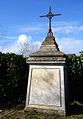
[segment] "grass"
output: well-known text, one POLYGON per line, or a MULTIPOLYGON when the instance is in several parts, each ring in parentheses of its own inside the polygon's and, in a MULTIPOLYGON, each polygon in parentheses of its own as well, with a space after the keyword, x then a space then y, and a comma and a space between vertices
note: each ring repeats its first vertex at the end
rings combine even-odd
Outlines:
POLYGON ((76 105, 72 105, 69 110, 69 115, 67 116, 63 116, 62 114, 62 116, 57 114, 57 112, 52 110, 46 110, 33 108, 29 108, 26 110, 24 110, 24 105, 16 105, 18 106, 8 109, 2 109, 2 111, 0 113, 0 119, 83 119, 83 105, 80 106, 76 105))

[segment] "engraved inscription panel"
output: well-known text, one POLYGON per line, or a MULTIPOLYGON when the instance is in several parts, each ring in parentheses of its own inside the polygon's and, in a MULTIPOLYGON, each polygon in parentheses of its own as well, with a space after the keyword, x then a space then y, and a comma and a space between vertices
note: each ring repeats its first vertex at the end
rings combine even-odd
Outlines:
POLYGON ((60 90, 61 92, 60 87, 60 69, 52 68, 33 68, 32 71, 31 76, 32 74, 31 79, 30 94, 29 104, 33 104, 44 105, 49 105, 60 106, 61 99, 59 98, 61 98, 60 93, 61 95, 60 90))

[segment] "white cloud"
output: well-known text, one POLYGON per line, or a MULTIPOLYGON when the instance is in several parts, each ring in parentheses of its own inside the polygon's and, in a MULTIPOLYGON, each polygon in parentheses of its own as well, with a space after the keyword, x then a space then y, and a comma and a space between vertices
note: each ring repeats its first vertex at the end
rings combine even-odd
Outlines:
POLYGON ((2 46, 2 48, 0 50, 1 52, 8 53, 16 53, 17 49, 15 42, 14 44, 7 44, 6 46, 2 46))
MULTIPOLYGON (((60 50, 67 54, 73 54, 74 53, 79 54, 79 52, 83 50, 83 40, 81 39, 76 39, 71 37, 69 38, 61 37, 63 38, 58 39, 60 38, 56 38, 56 42, 58 43, 60 50)), ((30 47, 31 52, 30 50, 29 53, 37 51, 40 47, 41 46, 41 42, 39 41, 33 41, 31 37, 32 36, 27 36, 25 37, 26 36, 22 37, 25 38, 23 40, 19 39, 17 40, 20 41, 25 42, 25 44, 27 40, 27 42, 30 46, 31 47, 28 46, 29 49, 30 47), (29 41, 30 38, 30 43, 29 41)), ((19 36, 19 38, 23 38, 21 37, 19 36)), ((43 43, 43 40, 42 41, 43 43)), ((27 52, 28 54, 28 51, 27 52)))
POLYGON ((8 40, 14 40, 18 38, 14 36, 13 36, 6 36, 4 37, 8 40))
POLYGON ((62 38, 59 39, 58 37, 57 39, 60 50, 64 52, 65 53, 71 54, 76 53, 74 54, 79 54, 80 51, 83 51, 83 40, 82 39, 68 38, 64 38, 66 37, 62 38))
POLYGON ((31 36, 28 36, 24 34, 22 34, 18 37, 17 44, 17 52, 23 54, 24 56, 28 56, 31 52, 34 52, 38 50, 40 46, 40 42, 36 41, 35 42, 33 41, 31 36))
POLYGON ((31 36, 28 36, 24 34, 22 34, 18 36, 17 44, 19 45, 20 44, 24 44, 31 40, 31 36))
MULTIPOLYGON (((8 45, 0 46, 0 51, 5 53, 9 52, 10 54, 12 52, 18 54, 23 54, 24 56, 28 56, 30 53, 38 50, 40 46, 41 42, 37 41, 33 41, 31 36, 28 36, 24 34, 20 34, 15 42, 7 44, 8 45)), ((13 38, 12 36, 11 38, 13 38)))
MULTIPOLYGON (((20 48, 23 47, 24 47, 25 44, 30 42, 31 40, 31 36, 27 36, 24 34, 19 35, 18 37, 16 37, 10 36, 12 37, 8 36, 7 37, 8 40, 10 39, 14 40, 11 42, 9 42, 9 40, 7 44, 0 47, 0 51, 7 53, 6 52, 12 53, 10 52, 18 53, 20 48)), ((7 40, 5 41, 4 42, 4 43, 7 42, 7 40)))
MULTIPOLYGON (((35 38, 39 39, 42 33, 46 32, 47 30, 45 29, 48 29, 47 24, 46 22, 42 22, 40 23, 32 24, 31 26, 30 23, 28 27, 28 25, 20 26, 18 26, 16 31, 20 30, 18 31, 25 34, 20 34, 18 37, 14 36, 6 36, 6 39, 8 40, 1 40, 1 42, 0 51, 7 52, 12 52, 19 53, 19 48, 21 48, 25 46, 25 44, 28 44, 29 52, 30 50, 34 52, 34 51, 38 50, 41 44, 41 43, 42 42, 33 40, 32 36, 28 36, 24 33, 29 32, 31 32, 29 33, 33 32, 33 35, 38 32, 40 34, 35 38)), ((74 53, 78 54, 82 49, 83 51, 83 39, 78 39, 77 38, 76 36, 78 35, 79 38, 79 34, 83 32, 83 25, 81 25, 78 23, 68 22, 70 23, 66 22, 62 21, 64 22, 55 22, 51 24, 55 25, 53 27, 53 32, 57 32, 54 34, 58 33, 62 33, 62 38, 56 38, 56 40, 58 43, 60 50, 64 52, 65 53, 74 53), (63 38, 63 36, 67 36, 67 37, 67 38, 63 38), (69 35, 70 35, 70 38, 68 38, 69 35), (71 33, 71 35, 69 34, 71 33), (74 34, 75 32, 76 34, 74 34), (72 37, 73 35, 73 39, 72 37)), ((80 35, 81 38, 82 38, 82 35, 80 35)), ((43 43, 43 38, 42 41, 43 43)), ((60 34, 59 35, 60 37, 60 34)))
MULTIPOLYGON (((67 34, 72 33, 76 33, 83 32, 83 25, 79 23, 74 22, 76 21, 72 22, 64 22, 66 21, 60 22, 61 21, 57 22, 52 22, 52 26, 53 32, 63 33, 64 35, 67 34)), ((42 33, 40 32, 44 33, 48 30, 45 29, 48 29, 48 25, 47 24, 49 23, 45 22, 40 22, 42 23, 39 22, 37 23, 35 23, 30 25, 18 26, 18 31, 20 32, 27 33, 25 32, 29 33, 33 32, 31 33, 42 33)))
POLYGON ((3 50, 1 46, 0 47, 0 52, 2 52, 2 50, 3 50))
POLYGON ((36 25, 29 26, 25 25, 27 26, 21 26, 19 29, 20 32, 38 32, 42 31, 42 27, 40 25, 36 24, 36 25))
MULTIPOLYGON (((7 53, 5 52, 10 52, 19 53, 17 54, 21 53, 19 51, 21 50, 26 53, 23 55, 29 55, 29 53, 37 51, 40 47, 41 46, 41 42, 39 41, 33 41, 31 36, 28 36, 24 34, 20 34, 15 42, 5 45, 4 47, 0 46, 0 51, 7 53)), ((70 37, 70 38, 63 37, 61 38, 56 38, 56 42, 57 42, 60 49, 62 51, 67 54, 72 54, 73 53, 77 54, 81 51, 83 51, 83 40, 82 39, 78 39, 70 37)), ((43 40, 42 41, 43 43, 43 40)))
POLYGON ((76 26, 72 25, 68 25, 70 26, 67 25, 66 26, 62 26, 56 27, 53 28, 53 32, 58 32, 66 34, 72 33, 83 32, 83 26, 78 26, 74 25, 76 26))

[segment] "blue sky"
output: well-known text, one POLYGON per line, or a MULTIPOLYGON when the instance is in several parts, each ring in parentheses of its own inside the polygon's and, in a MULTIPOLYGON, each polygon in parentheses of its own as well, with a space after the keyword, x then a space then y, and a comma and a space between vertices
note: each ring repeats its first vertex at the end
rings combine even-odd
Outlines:
POLYGON ((47 34, 48 28, 48 19, 46 18, 41 18, 38 16, 48 13, 48 9, 50 5, 52 8, 52 12, 55 13, 60 13, 63 15, 56 17, 55 16, 52 20, 52 25, 53 33, 61 51, 62 51, 69 54, 72 53, 80 54, 78 53, 83 50, 83 12, 82 14, 83 8, 83 0, 0 0, 0 51, 3 52, 18 52, 20 47, 18 46, 21 44, 27 43, 31 45, 36 48, 40 46, 41 42, 43 41, 47 34))

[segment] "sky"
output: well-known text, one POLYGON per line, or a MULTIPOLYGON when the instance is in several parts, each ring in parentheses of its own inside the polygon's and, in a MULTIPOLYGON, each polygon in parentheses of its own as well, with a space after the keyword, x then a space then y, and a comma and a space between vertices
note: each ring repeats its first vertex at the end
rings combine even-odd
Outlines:
POLYGON ((52 28, 53 34, 58 44, 60 50, 66 54, 75 54, 79 55, 79 51, 83 51, 83 0, 0 0, 0 51, 3 52, 10 52, 19 53, 20 49, 21 49, 20 46, 24 46, 26 43, 33 47, 37 50, 40 46, 43 41, 47 35, 48 29, 48 19, 46 18, 40 18, 40 16, 48 13, 49 7, 50 5, 53 13, 58 13, 62 14, 61 16, 53 17, 52 20, 52 28))

